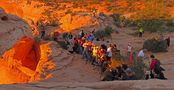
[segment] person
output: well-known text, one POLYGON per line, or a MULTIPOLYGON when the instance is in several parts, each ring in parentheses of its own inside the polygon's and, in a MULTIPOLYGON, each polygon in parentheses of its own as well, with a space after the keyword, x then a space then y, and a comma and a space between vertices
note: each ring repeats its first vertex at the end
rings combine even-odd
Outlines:
POLYGON ((79 33, 80 38, 84 37, 85 35, 84 31, 82 29, 79 33))
POLYGON ((132 48, 131 43, 128 43, 127 50, 128 53, 131 53, 132 52, 132 48))
POLYGON ((78 50, 78 40, 75 36, 73 42, 74 43, 73 50, 74 52, 78 53, 77 48, 78 50))
POLYGON ((93 34, 89 35, 88 40, 88 41, 93 42, 95 38, 95 37, 93 34))
POLYGON ((93 65, 98 62, 96 62, 97 56, 97 51, 98 47, 97 46, 93 46, 92 49, 92 65, 93 65))
POLYGON ((164 71, 164 70, 160 65, 160 64, 159 60, 156 59, 154 55, 152 55, 150 56, 152 60, 151 61, 150 68, 151 72, 151 76, 150 74, 151 78, 155 78, 156 77, 156 78, 166 80, 164 79, 168 79, 166 78, 165 77, 162 71, 164 71), (155 75, 156 75, 156 76, 155 76, 155 75))
POLYGON ((157 60, 154 55, 151 55, 150 58, 151 58, 150 69, 150 70, 154 70, 155 68, 156 63, 157 65, 157 60))
POLYGON ((128 67, 125 71, 127 77, 126 80, 135 80, 135 73, 132 69, 128 67))
POLYGON ((45 30, 42 30, 41 33, 41 38, 42 40, 45 36, 45 30))
POLYGON ((170 45, 170 37, 168 37, 165 39, 167 43, 168 48, 170 45))
POLYGON ((90 47, 88 43, 86 41, 83 45, 84 51, 83 49, 83 54, 82 55, 85 60, 86 58, 86 62, 90 61, 91 59, 89 51, 90 47))
POLYGON ((72 39, 73 37, 72 33, 70 32, 68 36, 69 39, 72 39))
POLYGON ((56 40, 57 42, 57 39, 59 35, 59 33, 58 32, 54 32, 54 37, 53 37, 55 42, 56 40))
POLYGON ((144 31, 143 27, 140 27, 139 30, 139 37, 142 37, 144 32, 144 31))
POLYGON ((107 49, 107 60, 109 60, 110 61, 112 57, 112 48, 113 50, 112 45, 111 43, 107 49))
POLYGON ((74 42, 73 44, 73 39, 72 37, 69 41, 68 50, 71 54, 75 51, 73 51, 74 42))
POLYGON ((138 57, 143 58, 145 57, 144 50, 145 49, 141 49, 138 54, 138 57))

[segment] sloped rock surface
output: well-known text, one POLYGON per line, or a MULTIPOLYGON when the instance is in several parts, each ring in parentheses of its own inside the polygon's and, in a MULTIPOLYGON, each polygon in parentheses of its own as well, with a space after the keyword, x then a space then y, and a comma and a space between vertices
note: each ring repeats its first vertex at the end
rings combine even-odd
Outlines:
POLYGON ((0 51, 1 49, 0 54, 0 56, 7 50, 9 49, 17 42, 22 38, 25 36, 32 38, 32 31, 28 24, 25 21, 14 15, 12 15, 6 14, 2 8, 0 8, 0 51), (3 17, 7 18, 7 20, 2 19, 3 17))

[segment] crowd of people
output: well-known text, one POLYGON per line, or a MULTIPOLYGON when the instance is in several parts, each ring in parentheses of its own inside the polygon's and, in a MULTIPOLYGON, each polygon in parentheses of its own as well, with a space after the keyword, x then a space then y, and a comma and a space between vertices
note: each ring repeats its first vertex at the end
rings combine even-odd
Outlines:
MULTIPOLYGON (((129 62, 131 62, 131 63, 127 63, 125 62, 121 63, 118 67, 112 66, 112 60, 116 58, 117 54, 120 54, 120 50, 118 49, 116 44, 110 43, 107 44, 109 45, 102 44, 99 46, 98 46, 93 43, 95 39, 96 39, 94 34, 95 32, 95 30, 91 32, 86 34, 83 30, 81 30, 78 35, 74 35, 71 33, 65 33, 61 34, 61 39, 65 41, 67 45, 67 49, 70 53, 74 54, 73 53, 81 54, 86 62, 87 63, 91 63, 94 67, 98 66, 100 69, 101 74, 103 75, 102 79, 103 81, 122 80, 136 80, 136 74, 131 65, 133 60, 132 59, 132 47, 130 43, 128 44, 127 48, 127 52, 130 58, 129 57, 129 62)), ((154 78, 163 79, 167 79, 163 76, 165 75, 161 72, 165 69, 161 68, 161 67, 157 59, 152 55, 151 56, 152 59, 149 68, 150 66, 150 73, 145 72, 144 80, 145 79, 154 78)), ((144 58, 145 55, 144 52, 145 49, 141 49, 143 50, 140 50, 137 56, 137 57, 144 58)), ((55 32, 53 35, 53 39, 54 41, 58 41, 59 33, 55 32)), ((41 38, 43 38, 45 33, 45 31, 42 35, 41 33, 41 38)))

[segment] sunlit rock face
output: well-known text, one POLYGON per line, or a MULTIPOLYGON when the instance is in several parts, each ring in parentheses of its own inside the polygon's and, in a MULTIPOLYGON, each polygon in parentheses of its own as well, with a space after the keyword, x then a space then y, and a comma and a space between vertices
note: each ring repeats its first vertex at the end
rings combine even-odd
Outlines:
POLYGON ((38 43, 33 43, 35 42, 31 39, 27 37, 24 37, 19 41, 12 47, 3 54, 0 62, 0 75, 1 73, 2 77, 0 77, 0 84, 14 83, 29 82, 32 77, 33 76, 34 76, 35 71, 40 58, 40 48, 38 43))
POLYGON ((81 28, 85 27, 94 26, 92 25, 97 25, 98 23, 95 18, 92 18, 89 14, 88 16, 88 12, 87 15, 79 15, 81 14, 77 15, 74 15, 68 14, 61 18, 60 23, 62 23, 61 28, 64 30, 70 31, 81 28))
POLYGON ((14 15, 10 15, 5 13, 3 9, 1 7, 0 12, 0 28, 1 26, 0 31, 0 54, 1 56, 4 52, 5 51, 12 47, 13 45, 23 37, 26 36, 32 38, 32 31, 28 24, 18 17, 14 15), (6 19, 4 20, 3 18, 5 17, 6 19))
POLYGON ((48 44, 46 43, 41 43, 38 39, 34 38, 32 34, 32 30, 28 24, 22 19, 14 15, 6 14, 4 10, 2 9, 0 9, 0 56, 0 76, 1 74, 0 80, 0 84, 4 84, 21 83, 27 83, 39 80, 42 80, 50 77, 51 75, 46 74, 45 72, 53 68, 54 64, 48 60, 48 57, 51 53, 51 49, 50 49, 48 44))
POLYGON ((54 68, 54 63, 48 60, 48 57, 51 56, 51 50, 49 47, 49 43, 41 44, 40 42, 36 42, 36 40, 27 37, 23 37, 20 41, 16 42, 16 44, 4 53, 0 59, 0 76, 1 74, 0 80, 0 84, 4 84, 23 83, 27 83, 40 80, 43 80, 51 77, 51 74, 50 74, 46 72, 54 68))

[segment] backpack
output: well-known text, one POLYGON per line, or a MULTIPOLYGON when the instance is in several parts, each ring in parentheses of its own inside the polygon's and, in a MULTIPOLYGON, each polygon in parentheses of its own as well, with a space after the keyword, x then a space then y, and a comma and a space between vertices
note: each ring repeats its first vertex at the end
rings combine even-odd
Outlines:
POLYGON ((157 64, 155 65, 155 69, 154 70, 156 74, 159 74, 162 70, 161 66, 159 65, 161 64, 159 60, 155 59, 157 60, 157 64))

